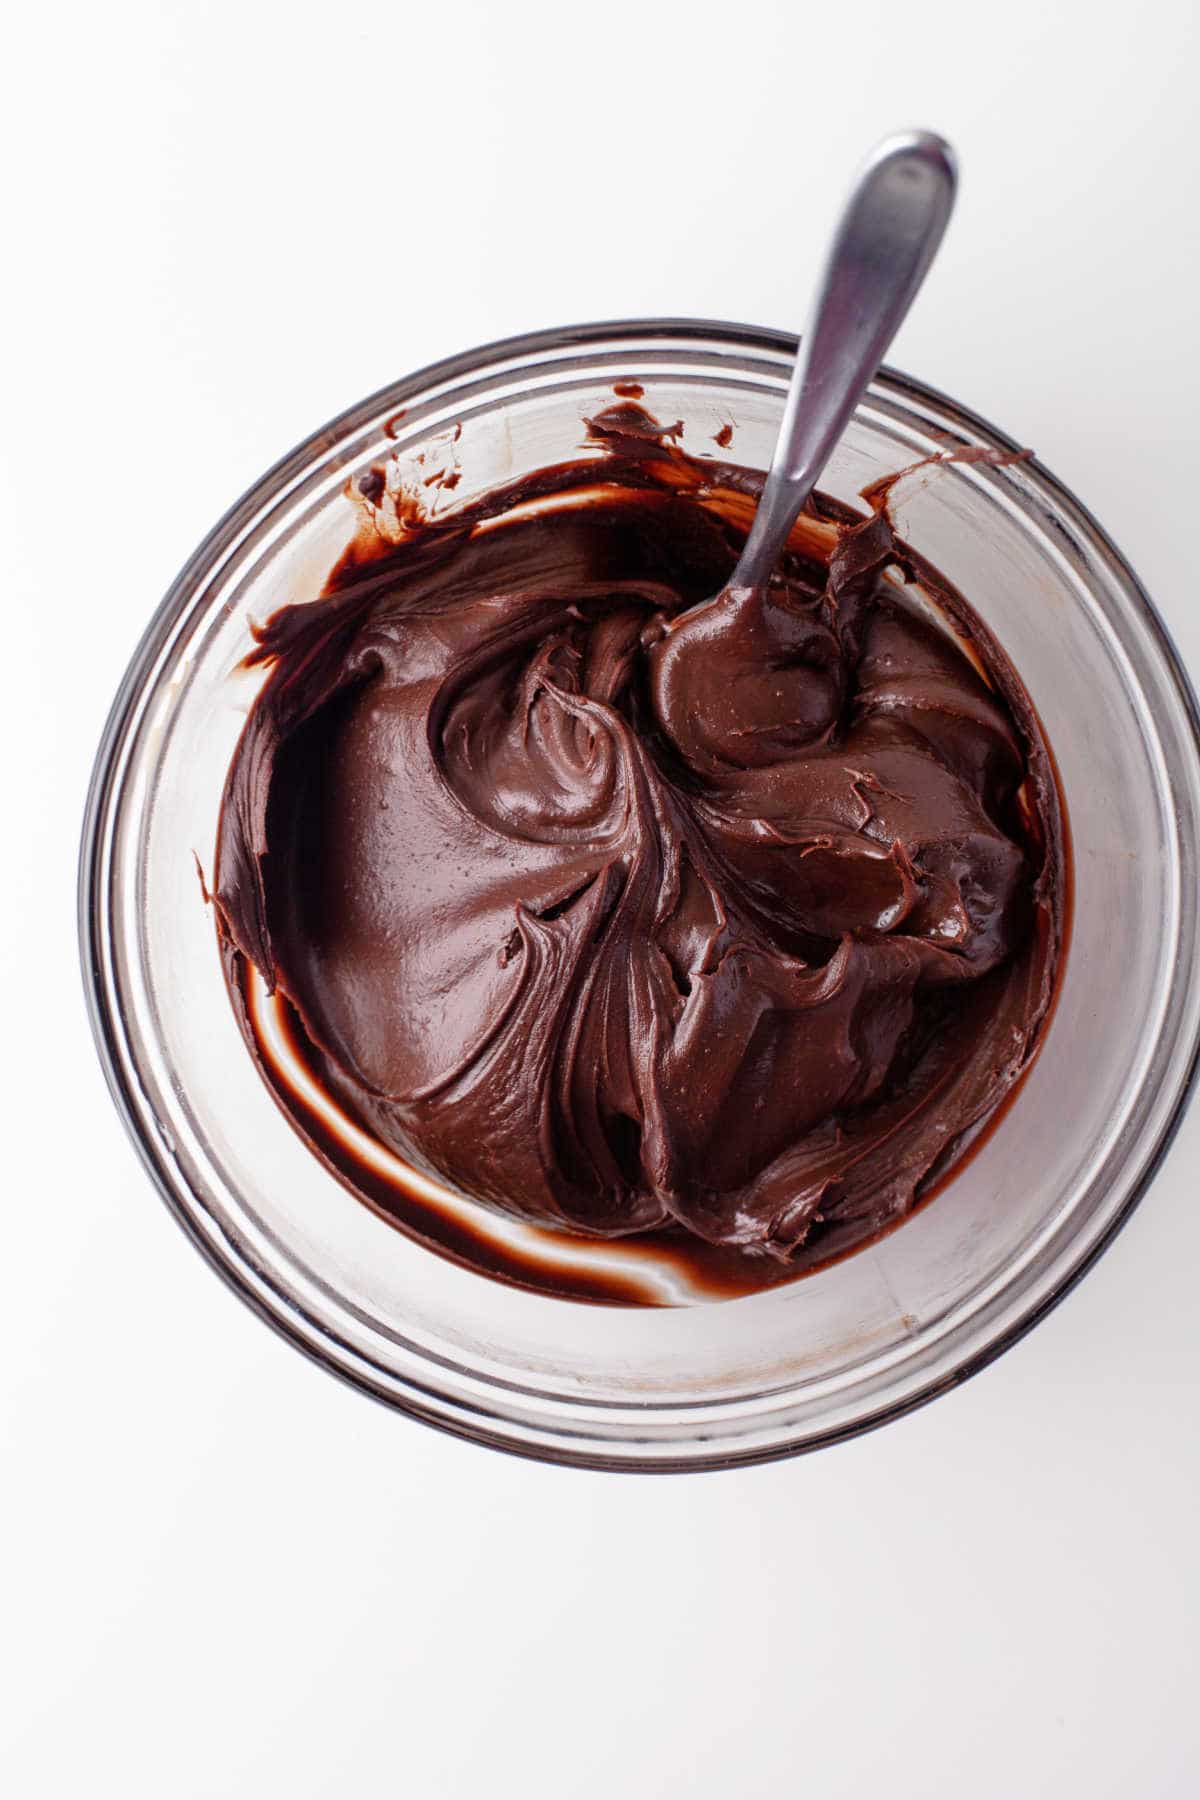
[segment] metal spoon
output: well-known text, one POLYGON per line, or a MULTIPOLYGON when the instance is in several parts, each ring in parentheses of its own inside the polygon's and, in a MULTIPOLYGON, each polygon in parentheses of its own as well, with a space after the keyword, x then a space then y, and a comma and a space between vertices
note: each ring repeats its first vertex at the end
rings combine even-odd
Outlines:
POLYGON ((933 133, 914 130, 885 138, 871 153, 845 205, 818 282, 800 345, 774 457, 748 538, 725 592, 764 585, 770 576, 797 517, 913 301, 941 241, 954 202, 957 166, 950 145, 933 133))

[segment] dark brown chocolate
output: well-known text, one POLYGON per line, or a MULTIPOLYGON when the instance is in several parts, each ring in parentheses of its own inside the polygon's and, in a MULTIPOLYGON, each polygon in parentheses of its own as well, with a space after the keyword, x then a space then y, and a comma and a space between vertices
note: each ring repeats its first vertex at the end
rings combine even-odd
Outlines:
MULTIPOLYGON (((267 624, 252 660, 271 665, 228 774, 215 891, 229 983, 254 1047, 247 961, 284 1002, 311 1074, 342 1110, 412 1165, 511 1215, 594 1237, 640 1234, 737 1261, 749 1288, 846 1250, 901 1218, 993 1115, 1033 1056, 1061 960, 1066 888, 1064 835, 1050 756, 1028 698, 1004 654, 963 601, 894 535, 885 485, 862 520, 820 499, 798 523, 779 578, 766 590, 724 591, 761 485, 756 473, 683 454, 640 407, 624 402, 591 422, 597 457, 544 470, 431 521, 389 471, 357 480, 361 528, 319 603, 284 607, 267 624)), ((300 1122, 322 1153, 348 1171, 308 1115, 300 1122)))

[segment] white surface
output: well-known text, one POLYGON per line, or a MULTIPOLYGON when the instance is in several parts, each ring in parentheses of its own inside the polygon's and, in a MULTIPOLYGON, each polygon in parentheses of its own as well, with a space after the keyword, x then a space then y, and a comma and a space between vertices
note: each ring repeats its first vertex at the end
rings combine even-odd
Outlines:
POLYGON ((882 1433, 798 1462, 719 1477, 607 1478, 522 1464, 443 1439, 371 1404, 306 1364, 235 1301, 185 1242, 143 1177, 104 1092, 82 1016, 73 932, 74 851, 89 762, 114 687, 146 618, 183 557, 231 499, 303 433, 356 397, 425 360, 514 330, 586 317, 679 312, 794 325, 832 201, 860 152, 888 127, 930 123, 957 142, 965 169, 959 217, 892 359, 1029 442, 1103 519, 1151 588, 1194 671, 1200 669, 1195 512, 1200 470, 1196 423, 1197 13, 1190 0, 1123 6, 877 2, 820 10, 784 3, 566 5, 61 4, 20 10, 6 25, 3 486, 5 851, 0 918, 6 1057, 0 1618, 0 1786, 15 1797, 518 1796, 697 1795, 1176 1797, 1196 1794, 1197 1390, 1200 1373, 1200 1109, 1120 1241, 1059 1311, 978 1380, 882 1433))

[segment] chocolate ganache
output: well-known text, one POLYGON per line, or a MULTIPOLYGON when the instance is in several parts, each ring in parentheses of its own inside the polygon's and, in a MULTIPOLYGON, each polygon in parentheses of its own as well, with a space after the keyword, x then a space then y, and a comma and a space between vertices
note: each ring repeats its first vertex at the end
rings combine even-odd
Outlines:
POLYGON ((430 519, 389 464, 356 483, 360 530, 316 603, 284 606, 262 628, 250 661, 269 666, 229 771, 220 824, 215 901, 229 987, 260 1062, 245 988, 253 970, 286 1005, 312 1076, 350 1118, 409 1165, 506 1214, 592 1238, 645 1234, 743 1267, 742 1288, 786 1276, 866 1240, 905 1214, 962 1156, 1029 1064, 1049 1009, 1062 950, 1067 876, 1060 804, 1050 756, 1026 693, 1000 647, 962 599, 894 531, 888 481, 869 494, 865 516, 818 496, 798 522, 778 575, 765 590, 725 591, 762 479, 730 462, 688 457, 640 406, 625 400, 589 423, 594 455, 534 473, 430 519))

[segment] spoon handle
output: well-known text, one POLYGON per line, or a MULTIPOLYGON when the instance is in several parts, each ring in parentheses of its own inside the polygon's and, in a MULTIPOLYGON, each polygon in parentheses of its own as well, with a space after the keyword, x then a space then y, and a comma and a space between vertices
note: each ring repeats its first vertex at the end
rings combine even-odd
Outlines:
POLYGON ((769 578, 793 524, 916 295, 941 240, 954 201, 956 164, 950 145, 931 132, 915 131, 888 137, 871 153, 844 207, 818 283, 797 356, 776 451, 749 536, 727 588, 757 587, 769 578))

